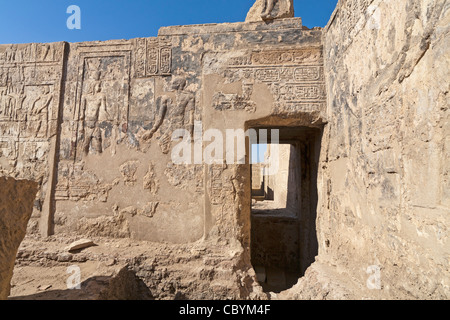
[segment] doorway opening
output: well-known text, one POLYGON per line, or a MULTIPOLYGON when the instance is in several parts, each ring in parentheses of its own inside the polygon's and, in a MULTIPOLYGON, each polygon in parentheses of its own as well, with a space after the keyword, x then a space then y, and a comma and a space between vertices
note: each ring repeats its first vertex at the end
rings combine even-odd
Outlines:
POLYGON ((280 292, 289 288, 296 284, 299 278, 303 276, 306 270, 314 261, 318 253, 318 248, 316 227, 317 193, 317 175, 320 150, 321 129, 302 127, 294 128, 279 128, 279 143, 253 144, 250 152, 252 161, 251 166, 252 201, 251 208, 251 260, 260 284, 266 292, 280 292))

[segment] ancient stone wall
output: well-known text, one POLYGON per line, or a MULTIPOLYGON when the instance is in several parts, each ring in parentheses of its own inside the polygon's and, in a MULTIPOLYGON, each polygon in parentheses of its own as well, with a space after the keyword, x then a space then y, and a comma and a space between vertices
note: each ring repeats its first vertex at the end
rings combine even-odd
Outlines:
POLYGON ((381 277, 381 290, 371 291, 385 297, 430 298, 449 298, 449 247, 448 228, 450 224, 449 171, 450 142, 449 101, 449 39, 450 5, 444 0, 414 0, 398 1, 376 0, 341 0, 324 33, 325 68, 328 96, 327 116, 330 121, 325 131, 326 143, 321 157, 323 170, 319 175, 319 189, 320 199, 318 226, 320 257, 323 261, 328 259, 347 270, 362 286, 378 270, 381 277))
POLYGON ((7 176, 19 179, 26 179, 39 182, 40 190, 36 197, 32 227, 36 232, 39 219, 47 219, 51 210, 53 184, 55 173, 60 106, 63 62, 65 47, 65 43, 46 44, 0 45, 0 176, 7 176))
POLYGON ((185 129, 192 137, 201 136, 209 129, 217 129, 225 136, 227 129, 242 130, 261 125, 268 127, 301 125, 319 127, 324 123, 325 93, 321 39, 321 30, 302 31, 301 18, 275 20, 269 24, 262 22, 161 28, 159 37, 116 41, 80 43, 34 44, 19 46, 0 45, 2 114, 1 175, 28 178, 40 182, 41 191, 36 202, 35 214, 42 236, 57 233, 73 233, 89 236, 123 237, 160 242, 183 243, 196 241, 212 232, 216 235, 225 234, 228 239, 247 237, 250 218, 250 165, 235 165, 239 159, 227 164, 204 163, 202 155, 208 151, 206 143, 198 145, 191 141, 192 164, 174 164, 172 153, 179 142, 172 135, 177 129, 185 129))
POLYGON ((38 184, 32 181, 0 178, 0 184, 1 188, 0 197, 0 300, 4 300, 9 296, 10 290, 10 282, 13 275, 13 270, 17 252, 21 243, 25 236, 28 222, 32 214, 34 201, 38 190, 38 184))
MULTIPOLYGON (((35 56, 42 46, 49 51, 38 55, 42 61, 23 59, 22 47, 0 46, 2 81, 4 87, 1 106, 9 109, 12 101, 23 116, 19 118, 11 111, 5 112, 2 139, 6 141, 1 155, 2 175, 28 177, 39 182, 42 191, 34 210, 41 235, 60 234, 74 236, 124 238, 151 241, 157 243, 190 244, 201 239, 219 244, 222 251, 207 259, 218 261, 234 261, 230 268, 250 269, 251 173, 246 140, 228 141, 227 131, 231 131, 231 140, 249 128, 310 127, 321 129, 325 122, 326 99, 321 30, 303 30, 300 17, 266 22, 201 25, 161 28, 158 37, 116 41, 23 46, 35 56), (192 154, 190 164, 174 162, 173 155, 180 141, 173 133, 181 128, 190 134, 187 143, 192 154), (216 137, 203 136, 211 129, 222 134, 223 145, 216 139, 223 151, 223 159, 208 162, 204 156, 211 152, 210 142, 216 137), (14 151, 13 145, 24 146, 38 139, 43 147, 27 158, 14 151), (27 84, 34 78, 43 89, 34 95, 27 84), (21 124, 27 128, 36 128, 31 136, 12 130, 21 124), (224 163, 220 160, 229 159, 230 143, 237 143, 235 158, 224 163), (43 114, 33 127, 27 123, 37 114, 43 114), (13 97, 15 87, 25 88, 13 97), (10 131, 17 134, 10 138, 10 131)), ((234 284, 242 297, 248 295, 249 280, 244 284, 234 284)), ((30 232, 38 231, 37 225, 30 232)))

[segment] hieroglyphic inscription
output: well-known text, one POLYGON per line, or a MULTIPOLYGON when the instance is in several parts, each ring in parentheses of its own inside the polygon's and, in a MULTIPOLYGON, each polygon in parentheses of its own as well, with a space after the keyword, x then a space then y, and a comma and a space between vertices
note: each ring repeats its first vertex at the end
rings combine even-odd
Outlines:
POLYGON ((278 84, 274 84, 272 88, 274 94, 276 98, 280 101, 285 101, 289 102, 298 101, 320 101, 324 99, 325 93, 325 86, 320 84, 311 84, 291 83, 282 85, 278 84))
POLYGON ((40 176, 46 177, 48 173, 47 157, 50 147, 48 139, 56 134, 58 117, 58 106, 60 90, 60 78, 62 74, 63 44, 58 42, 53 44, 36 44, 0 46, 0 157, 4 160, 0 166, 0 171, 26 178, 36 178, 40 176))
MULTIPOLYGON (((319 110, 325 106, 326 97, 324 78, 323 55, 322 48, 313 48, 278 50, 255 51, 239 57, 232 57, 224 71, 224 76, 228 82, 242 81, 243 85, 242 91, 245 92, 256 83, 266 83, 270 88, 275 100, 275 107, 280 110, 284 108, 292 112, 296 108, 309 110, 314 109, 319 110)), ((219 92, 213 96, 213 107, 218 110, 254 110, 250 95, 226 94, 219 92)))
POLYGON ((222 200, 223 186, 222 175, 225 169, 226 169, 225 165, 212 165, 209 170, 210 180, 210 195, 211 199, 210 200, 212 205, 216 205, 221 204, 222 200))
POLYGON ((145 77, 146 73, 146 61, 147 43, 146 39, 136 39, 136 43, 135 56, 134 58, 135 62, 134 64, 136 77, 141 78, 141 77, 145 77))
POLYGON ((170 42, 159 38, 140 38, 135 40, 135 53, 134 58, 135 62, 134 64, 136 77, 141 78, 155 76, 163 76, 171 74, 172 65, 172 47, 170 42))
POLYGON ((312 49, 293 49, 289 50, 271 50, 265 51, 253 52, 251 56, 251 61, 253 65, 274 65, 297 64, 304 64, 315 63, 319 62, 323 60, 323 55, 322 50, 312 49))

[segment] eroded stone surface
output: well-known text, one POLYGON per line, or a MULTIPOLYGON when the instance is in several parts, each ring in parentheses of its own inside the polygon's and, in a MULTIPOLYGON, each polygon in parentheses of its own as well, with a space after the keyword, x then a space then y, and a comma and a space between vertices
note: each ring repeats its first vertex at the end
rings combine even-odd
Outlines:
POLYGON ((27 224, 31 216, 34 202, 38 188, 37 183, 32 181, 9 179, 0 177, 0 186, 1 190, 0 195, 0 299, 3 300, 9 296, 10 290, 10 281, 13 275, 13 270, 18 249, 26 233, 27 224))
POLYGON ((402 296, 416 298, 449 299, 450 271, 448 267, 449 247, 448 228, 450 224, 448 186, 448 139, 450 131, 449 107, 449 28, 450 10, 445 1, 436 0, 391 2, 387 1, 339 1, 338 9, 325 30, 324 44, 325 70, 327 80, 329 125, 325 128, 327 155, 323 154, 321 192, 322 196, 318 216, 318 231, 320 246, 320 254, 333 256, 329 259, 337 265, 343 265, 362 284, 375 274, 376 267, 380 270, 381 290, 373 290, 380 296, 402 296))
POLYGON ((294 9, 293 0, 257 0, 248 13, 245 22, 254 22, 263 21, 286 18, 290 18, 294 17, 294 9))

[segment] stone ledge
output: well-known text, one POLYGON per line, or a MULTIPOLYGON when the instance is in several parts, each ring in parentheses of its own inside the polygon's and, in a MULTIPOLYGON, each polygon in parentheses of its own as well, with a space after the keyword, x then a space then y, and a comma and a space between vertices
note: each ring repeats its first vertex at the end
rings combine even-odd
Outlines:
POLYGON ((216 34, 221 33, 244 32, 276 31, 276 32, 293 29, 302 30, 302 18, 287 18, 285 19, 281 19, 268 22, 242 22, 232 23, 210 24, 203 24, 183 26, 173 26, 160 28, 158 35, 159 36, 188 35, 197 34, 216 34))

